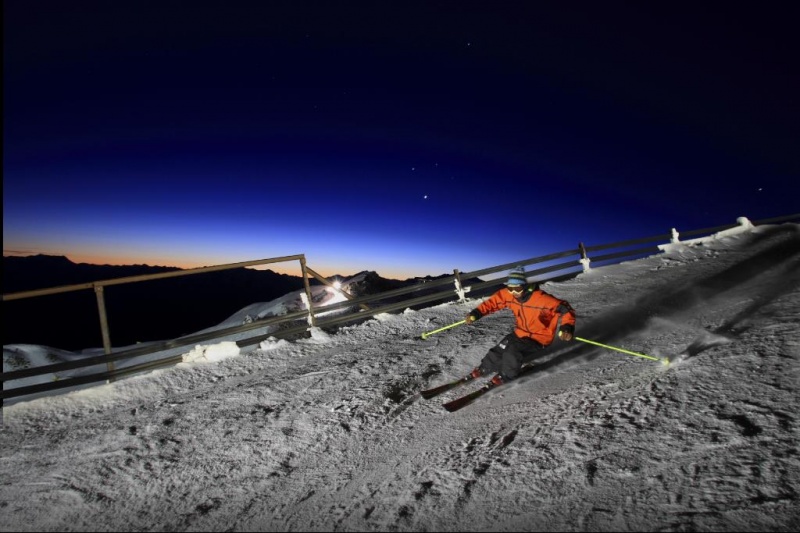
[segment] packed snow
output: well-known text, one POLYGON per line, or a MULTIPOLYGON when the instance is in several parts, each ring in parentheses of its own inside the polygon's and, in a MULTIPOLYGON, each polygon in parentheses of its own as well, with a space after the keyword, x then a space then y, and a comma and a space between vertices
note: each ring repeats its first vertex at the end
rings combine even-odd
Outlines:
POLYGON ((419 391, 464 375, 512 328, 513 317, 506 311, 420 339, 420 335, 463 319, 480 300, 454 301, 420 310, 384 315, 333 330, 310 328, 308 337, 292 341, 270 338, 246 352, 231 341, 185 349, 184 363, 107 384, 6 405, 0 441, 0 530, 9 531, 796 531, 800 525, 800 374, 800 224, 780 224, 666 246, 657 256, 591 269, 566 282, 543 284, 543 289, 570 302, 578 314, 576 336, 653 357, 656 361, 581 342, 558 342, 539 359, 535 371, 493 391, 461 410, 450 414, 440 404, 480 386, 474 382, 429 401, 420 398, 419 391))

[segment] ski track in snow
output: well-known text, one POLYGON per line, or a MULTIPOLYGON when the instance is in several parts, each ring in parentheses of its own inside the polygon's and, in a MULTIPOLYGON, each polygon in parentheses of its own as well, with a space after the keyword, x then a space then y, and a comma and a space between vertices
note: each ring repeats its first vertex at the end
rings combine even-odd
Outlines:
POLYGON ((686 247, 679 260, 668 254, 630 263, 620 281, 599 268, 574 280, 543 287, 570 301, 579 312, 578 334, 674 361, 667 366, 576 342, 561 345, 542 360, 537 371, 492 392, 457 413, 446 413, 440 403, 475 389, 482 379, 426 401, 417 391, 466 374, 510 328, 512 318, 502 312, 422 341, 417 335, 462 319, 477 302, 451 303, 366 321, 330 334, 258 350, 211 365, 185 365, 112 384, 143 391, 136 405, 109 398, 104 404, 66 404, 54 410, 19 407, 20 418, 6 415, 7 428, 0 437, 3 449, 2 522, 27 531, 147 530, 436 531, 475 530, 790 530, 798 524, 799 484, 797 398, 800 311, 797 231, 756 234, 747 248, 686 247), (58 461, 54 454, 70 456, 69 462, 58 461), (774 268, 778 276, 757 275, 774 268))

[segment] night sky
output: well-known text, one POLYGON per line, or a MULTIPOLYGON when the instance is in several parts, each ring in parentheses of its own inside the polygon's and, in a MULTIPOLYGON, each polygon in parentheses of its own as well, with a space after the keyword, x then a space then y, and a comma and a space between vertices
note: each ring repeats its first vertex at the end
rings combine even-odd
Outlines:
MULTIPOLYGON (((552 2, 270 1, 56 1, 4 0, 3 255, 58 254, 79 262, 193 267, 304 253, 310 266, 327 275, 373 270, 385 277, 403 278, 471 270, 588 245, 735 223, 740 215, 756 220, 800 212, 800 83, 798 72, 797 3, 552 2)), ((297 262, 285 265, 285 271, 299 275, 297 262)))

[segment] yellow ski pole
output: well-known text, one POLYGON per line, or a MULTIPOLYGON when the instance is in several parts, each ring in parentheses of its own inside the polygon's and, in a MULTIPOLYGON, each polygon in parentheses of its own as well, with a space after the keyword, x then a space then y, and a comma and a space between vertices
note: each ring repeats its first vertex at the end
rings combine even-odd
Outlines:
POLYGON ((668 365, 669 361, 666 359, 659 359, 655 357, 611 346, 607 345, 594 341, 575 336, 575 339, 582 342, 595 345, 613 350, 632 355, 649 359, 656 361, 660 361, 663 365, 668 365))
POLYGON ((422 333, 421 337, 423 340, 428 338, 427 337, 434 334, 448 329, 462 324, 466 322, 466 320, 462 320, 443 327, 429 332, 422 333))

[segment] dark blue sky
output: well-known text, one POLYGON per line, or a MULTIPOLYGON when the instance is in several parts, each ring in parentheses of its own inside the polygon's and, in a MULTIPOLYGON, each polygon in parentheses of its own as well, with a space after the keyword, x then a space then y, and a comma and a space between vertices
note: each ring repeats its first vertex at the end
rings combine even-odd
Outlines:
POLYGON ((781 2, 744 6, 711 3, 591 2, 446 2, 38 1, 4 1, 4 254, 59 253, 79 262, 144 263, 190 267, 305 253, 311 266, 326 274, 374 270, 390 278, 470 270, 586 245, 732 223, 741 215, 756 220, 799 212, 800 112, 796 30, 797 7, 781 2))

